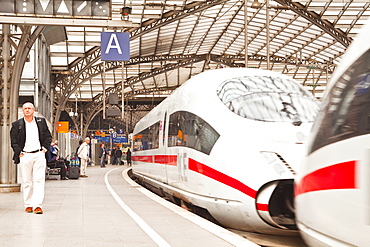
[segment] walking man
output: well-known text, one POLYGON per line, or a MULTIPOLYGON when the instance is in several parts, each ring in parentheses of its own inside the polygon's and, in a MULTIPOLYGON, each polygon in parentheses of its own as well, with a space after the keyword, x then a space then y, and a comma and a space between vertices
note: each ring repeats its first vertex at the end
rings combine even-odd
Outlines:
POLYGON ((13 159, 16 164, 20 164, 20 167, 22 175, 22 184, 25 212, 30 213, 43 214, 42 205, 44 197, 45 178, 46 160, 45 154, 50 146, 51 144, 52 137, 45 119, 38 117, 34 117, 35 109, 34 105, 28 102, 23 105, 22 110, 24 117, 12 123, 12 126, 10 132, 11 142, 11 146, 14 152, 13 159))
POLYGON ((85 142, 82 143, 79 148, 77 154, 81 161, 81 173, 80 177, 88 177, 86 174, 86 170, 89 157, 89 148, 90 138, 86 137, 88 138, 85 138, 85 142))

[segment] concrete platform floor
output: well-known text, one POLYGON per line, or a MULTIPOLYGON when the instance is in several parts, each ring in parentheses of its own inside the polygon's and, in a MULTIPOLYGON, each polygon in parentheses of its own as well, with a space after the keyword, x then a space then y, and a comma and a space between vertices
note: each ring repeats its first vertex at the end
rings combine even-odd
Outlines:
POLYGON ((105 169, 98 166, 87 167, 88 178, 82 178, 75 180, 46 180, 45 197, 43 206, 44 214, 38 215, 24 212, 22 192, 6 193, 0 193, 0 246, 9 247, 34 247, 83 246, 102 247, 106 246, 143 247, 159 246, 168 247, 199 247, 258 246, 243 238, 181 208, 174 205, 146 190, 129 179, 127 175, 128 167, 108 165, 105 169))

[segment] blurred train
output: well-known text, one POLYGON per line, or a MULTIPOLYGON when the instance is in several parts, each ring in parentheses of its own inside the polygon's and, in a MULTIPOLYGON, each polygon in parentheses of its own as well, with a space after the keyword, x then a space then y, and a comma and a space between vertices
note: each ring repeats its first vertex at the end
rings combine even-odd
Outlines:
POLYGON ((142 119, 135 127, 133 139, 132 167, 133 175, 155 191, 175 202, 208 214, 220 224, 226 227, 269 234, 279 234, 292 235, 297 234, 293 198, 294 175, 300 164, 306 148, 305 143, 318 110, 318 103, 314 97, 300 85, 289 77, 270 71, 242 68, 226 68, 204 72, 195 76, 186 82, 142 119))
POLYGON ((296 178, 296 195, 295 199, 297 214, 297 223, 304 240, 311 246, 370 246, 370 96, 370 21, 355 39, 346 52, 341 63, 332 76, 324 97, 324 101, 313 127, 308 146, 308 153, 296 178))

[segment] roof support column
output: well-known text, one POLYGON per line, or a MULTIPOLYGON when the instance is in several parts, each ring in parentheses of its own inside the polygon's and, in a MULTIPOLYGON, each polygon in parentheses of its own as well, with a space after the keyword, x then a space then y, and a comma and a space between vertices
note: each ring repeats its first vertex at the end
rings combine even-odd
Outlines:
POLYGON ((10 153, 11 153, 10 140, 10 135, 9 102, 10 97, 9 96, 10 82, 12 71, 10 57, 10 52, 11 48, 10 41, 10 25, 7 24, 2 26, 2 34, 3 38, 2 47, 2 60, 3 67, 1 77, 1 93, 2 97, 1 106, 1 140, 3 145, 1 145, 0 162, 0 192, 20 192, 20 186, 17 182, 17 172, 16 166, 12 161, 10 153))
POLYGON ((106 88, 106 63, 107 62, 103 61, 103 81, 102 79, 103 87, 103 96, 102 94, 103 100, 102 100, 103 102, 103 119, 107 118, 106 117, 106 90, 105 92, 106 88))
POLYGON ((248 0, 244 0, 244 18, 245 38, 244 40, 245 44, 245 68, 248 68, 248 11, 247 6, 248 0))
POLYGON ((269 9, 270 7, 269 0, 266 0, 266 50, 267 70, 268 70, 272 69, 270 67, 270 14, 269 9))
POLYGON ((124 83, 125 79, 124 70, 124 61, 121 61, 121 64, 122 68, 121 66, 122 72, 121 71, 122 75, 122 79, 121 84, 122 84, 121 95, 122 108, 122 112, 121 117, 122 121, 124 121, 124 83))

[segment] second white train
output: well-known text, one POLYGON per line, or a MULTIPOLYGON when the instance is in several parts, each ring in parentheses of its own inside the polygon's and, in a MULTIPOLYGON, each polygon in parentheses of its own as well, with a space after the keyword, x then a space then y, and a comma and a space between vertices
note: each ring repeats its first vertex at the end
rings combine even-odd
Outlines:
POLYGON ((174 201, 205 210, 218 222, 224 226, 236 229, 272 234, 284 234, 288 235, 296 233, 295 216, 293 205, 293 185, 295 172, 299 167, 306 148, 305 142, 318 109, 318 104, 315 98, 295 81, 286 76, 272 72, 254 69, 232 68, 207 71, 195 76, 179 88, 170 96, 143 118, 135 127, 132 159, 134 175, 160 193, 169 197, 174 201))
POLYGON ((322 106, 314 125, 308 147, 308 152, 299 173, 296 178, 296 196, 295 200, 297 212, 297 223, 304 240, 312 247, 320 246, 349 247, 370 247, 370 110, 370 18, 367 24, 358 35, 346 52, 341 63, 335 71, 327 88, 322 106))

